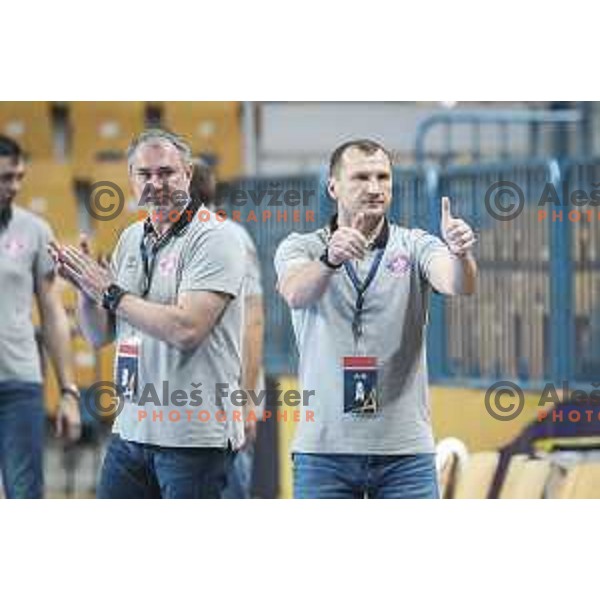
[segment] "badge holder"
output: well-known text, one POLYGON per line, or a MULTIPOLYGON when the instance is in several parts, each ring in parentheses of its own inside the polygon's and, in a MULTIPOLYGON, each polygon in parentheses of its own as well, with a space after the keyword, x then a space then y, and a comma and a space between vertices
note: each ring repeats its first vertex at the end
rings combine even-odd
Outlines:
POLYGON ((365 297, 367 290, 373 281, 382 260, 383 250, 379 249, 365 281, 361 283, 352 265, 348 261, 344 264, 347 273, 357 293, 354 318, 352 328, 356 356, 343 357, 343 367, 344 413, 358 416, 375 415, 379 412, 379 401, 377 388, 378 362, 377 357, 360 355, 359 350, 363 336, 363 313, 365 297))
POLYGON ((377 381, 377 361, 376 357, 360 357, 344 357, 343 362, 344 384, 344 413, 348 413, 358 415, 374 415, 378 412, 377 381))
POLYGON ((115 372, 115 382, 121 396, 126 403, 133 403, 137 396, 140 343, 139 338, 125 339, 118 343, 116 351, 115 372))

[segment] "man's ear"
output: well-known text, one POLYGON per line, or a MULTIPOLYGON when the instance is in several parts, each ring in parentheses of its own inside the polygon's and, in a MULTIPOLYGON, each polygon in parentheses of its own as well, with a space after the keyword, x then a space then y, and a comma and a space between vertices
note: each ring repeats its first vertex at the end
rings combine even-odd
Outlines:
POLYGON ((190 184, 193 176, 193 173, 194 167, 192 163, 188 163, 186 166, 184 171, 186 176, 188 185, 190 184))
POLYGON ((328 193, 332 200, 337 201, 337 194, 335 181, 333 178, 329 178, 327 186, 327 189, 328 193))

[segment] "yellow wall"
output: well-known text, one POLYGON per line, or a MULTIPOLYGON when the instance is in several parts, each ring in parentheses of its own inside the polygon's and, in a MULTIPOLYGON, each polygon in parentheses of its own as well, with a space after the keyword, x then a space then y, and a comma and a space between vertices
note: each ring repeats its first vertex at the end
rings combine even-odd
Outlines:
MULTIPOLYGON (((465 443, 470 451, 484 451, 497 449, 513 440, 531 421, 537 418, 539 394, 524 394, 525 406, 520 415, 512 421, 500 421, 493 418, 487 411, 484 402, 486 389, 469 389, 433 387, 430 390, 432 410, 432 417, 434 434, 437 440, 447 437, 457 437, 465 443)), ((503 404, 509 404, 507 399, 503 404)))

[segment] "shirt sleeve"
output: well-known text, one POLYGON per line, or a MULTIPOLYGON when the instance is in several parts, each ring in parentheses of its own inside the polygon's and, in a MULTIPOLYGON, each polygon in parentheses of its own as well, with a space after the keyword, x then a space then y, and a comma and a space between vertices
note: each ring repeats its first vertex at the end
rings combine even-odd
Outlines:
POLYGON ((44 221, 40 221, 37 246, 34 259, 33 272, 34 274, 35 288, 39 290, 42 281, 55 274, 55 268, 54 263, 48 251, 48 244, 54 237, 51 227, 44 221))
POLYGON ((120 249, 122 245, 122 240, 124 233, 119 238, 115 247, 110 255, 110 269, 113 275, 117 276, 119 272, 120 258, 120 249))
POLYGON ((450 254, 447 246, 441 239, 422 230, 417 229, 413 231, 413 258, 418 266, 421 276, 429 282, 431 281, 431 266, 434 259, 438 257, 444 257, 450 254))
POLYGON ((274 260, 275 268, 278 279, 281 279, 290 268, 306 264, 315 260, 310 251, 309 245, 305 241, 305 236, 296 233, 292 233, 281 242, 277 249, 274 260))
POLYGON ((228 234, 225 227, 217 227, 201 231, 189 246, 185 256, 179 292, 202 291, 209 291, 225 293, 233 297, 239 295, 244 275, 244 250, 238 237, 228 234))
POLYGON ((111 273, 116 279, 118 285, 126 287, 126 283, 123 279, 121 265, 123 258, 124 249, 127 245, 127 237, 131 235, 131 229, 127 228, 120 235, 115 246, 110 255, 109 265, 111 273))

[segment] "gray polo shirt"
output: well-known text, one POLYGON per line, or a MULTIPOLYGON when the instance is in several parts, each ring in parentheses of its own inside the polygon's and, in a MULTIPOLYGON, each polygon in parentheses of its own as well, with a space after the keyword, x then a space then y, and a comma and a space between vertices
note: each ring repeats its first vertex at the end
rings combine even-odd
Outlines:
MULTIPOLYGON (((317 392, 303 409, 292 451, 302 453, 400 454, 429 453, 435 451, 431 427, 426 362, 426 327, 430 292, 429 271, 433 256, 446 254, 450 251, 441 240, 421 230, 404 228, 390 223, 389 236, 379 269, 365 296, 363 324, 364 333, 357 348, 351 328, 357 296, 354 286, 343 268, 333 275, 326 291, 319 301, 307 308, 292 310, 292 319, 300 357, 299 376, 301 389, 317 392), (375 356, 378 365, 377 386, 379 408, 375 414, 355 414, 344 410, 344 357, 375 356), (314 419, 307 422, 307 411, 313 411, 314 419)), ((280 280, 290 268, 317 260, 325 250, 330 233, 329 227, 306 234, 291 234, 280 244, 275 257, 275 267, 280 280)), ((377 250, 370 250, 364 260, 355 264, 359 278, 364 282, 377 250)))
POLYGON ((256 247, 250 235, 242 225, 233 221, 228 221, 229 225, 239 238, 243 248, 245 257, 244 267, 244 297, 263 296, 263 290, 261 280, 261 270, 256 247))
POLYGON ((53 237, 49 225, 39 217, 14 204, 12 217, 6 228, 0 229, 0 315, 2 315, 2 326, 0 330, 0 381, 14 380, 38 383, 43 382, 38 349, 35 341, 32 314, 33 295, 38 292, 43 279, 52 274, 54 270, 53 263, 47 251, 47 244, 53 237))
MULTIPOLYGON (((130 346, 129 340, 136 340, 139 348, 137 375, 137 397, 134 402, 126 402, 115 423, 115 430, 126 440, 169 447, 225 447, 229 442, 236 448, 243 440, 243 423, 233 419, 234 407, 229 397, 219 398, 216 384, 227 384, 230 392, 239 389, 241 372, 240 351, 241 305, 240 294, 243 276, 243 251, 238 238, 227 223, 219 223, 213 218, 207 223, 194 218, 181 236, 174 236, 158 252, 150 289, 146 301, 167 305, 175 305, 181 292, 209 291, 226 293, 233 298, 206 339, 194 350, 184 352, 135 328, 122 318, 118 318, 116 326, 117 345, 130 346), (176 406, 171 395, 176 389, 186 393, 182 406, 176 406), (143 393, 145 389, 155 390, 161 405, 143 393), (163 393, 165 382, 168 382, 168 394, 163 393), (139 410, 147 412, 147 417, 141 418, 139 410), (197 403, 199 389, 201 404, 197 403)), ((140 297, 143 293, 145 278, 140 245, 145 224, 137 222, 123 232, 113 256, 112 267, 120 285, 140 297)))
MULTIPOLYGON (((244 301, 252 297, 263 297, 263 289, 261 279, 261 269, 256 247, 250 235, 242 225, 233 221, 228 221, 231 227, 239 237, 244 251, 244 269, 243 292, 244 301)), ((261 365, 254 392, 258 395, 265 391, 265 378, 264 367, 261 365)), ((266 396, 263 396, 263 400, 255 407, 254 411, 258 419, 262 418, 266 402, 266 396)), ((244 307, 242 314, 242 337, 244 333, 246 324, 246 312, 244 307)))

